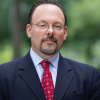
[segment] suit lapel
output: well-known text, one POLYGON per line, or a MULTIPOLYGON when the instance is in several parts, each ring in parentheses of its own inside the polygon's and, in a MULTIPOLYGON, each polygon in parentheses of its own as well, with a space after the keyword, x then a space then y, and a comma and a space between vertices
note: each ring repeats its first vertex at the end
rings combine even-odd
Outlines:
POLYGON ((52 100, 61 100, 63 98, 64 94, 67 90, 72 80, 74 75, 72 69, 70 65, 65 58, 64 58, 60 56, 58 67, 58 69, 56 83, 54 95, 54 99, 52 100))
POLYGON ((26 81, 25 82, 32 92, 36 95, 39 100, 46 100, 43 89, 42 90, 42 86, 37 73, 35 69, 34 65, 32 61, 29 52, 26 56, 25 58, 24 56, 24 59, 22 63, 24 62, 24 65, 21 66, 19 70, 21 71, 20 73, 20 77, 24 80, 22 81, 26 81))
MULTIPOLYGON (((44 92, 42 88, 42 85, 41 84, 38 76, 33 63, 31 59, 29 52, 23 59, 21 62, 20 69, 19 67, 20 72, 20 76, 30 89, 37 97, 39 100, 46 100, 44 92)), ((56 83, 54 95, 54 99, 52 100, 61 100, 63 98, 64 94, 67 90, 72 80, 74 75, 73 76, 73 72, 70 65, 65 58, 64 58, 60 56, 58 67, 58 69, 56 83)))

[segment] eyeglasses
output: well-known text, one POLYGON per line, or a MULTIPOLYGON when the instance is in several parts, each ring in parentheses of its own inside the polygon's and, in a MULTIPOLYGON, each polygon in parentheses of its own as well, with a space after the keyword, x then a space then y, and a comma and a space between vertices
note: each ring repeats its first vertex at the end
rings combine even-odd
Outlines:
POLYGON ((37 25, 38 28, 42 30, 43 29, 47 29, 51 26, 52 26, 52 27, 55 31, 59 30, 57 31, 63 30, 65 26, 61 25, 63 24, 57 24, 59 23, 52 25, 47 25, 49 24, 45 23, 42 22, 37 24, 30 23, 30 25, 37 25))

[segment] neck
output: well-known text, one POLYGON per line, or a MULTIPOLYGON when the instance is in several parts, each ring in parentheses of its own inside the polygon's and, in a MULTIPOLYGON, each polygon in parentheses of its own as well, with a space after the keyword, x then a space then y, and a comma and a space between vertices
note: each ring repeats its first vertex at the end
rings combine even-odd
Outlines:
POLYGON ((58 53, 51 55, 47 55, 43 54, 39 55, 40 57, 46 60, 50 59, 51 58, 55 55, 57 54, 58 53))
POLYGON ((54 53, 56 54, 49 55, 43 54, 43 53, 39 51, 39 52, 34 50, 32 47, 32 50, 42 58, 46 60, 50 59, 51 58, 59 52, 54 53))

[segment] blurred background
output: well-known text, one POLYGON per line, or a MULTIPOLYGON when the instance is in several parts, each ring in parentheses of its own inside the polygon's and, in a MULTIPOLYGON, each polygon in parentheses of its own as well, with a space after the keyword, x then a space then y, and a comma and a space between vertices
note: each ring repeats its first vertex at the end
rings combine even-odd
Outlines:
MULTIPOLYGON (((68 35, 67 39, 64 43, 62 48, 60 51, 60 52, 64 57, 83 63, 91 65, 99 69, 100 72, 100 0, 55 0, 58 1, 64 8, 67 16, 68 24, 67 22, 68 31, 68 35)), ((0 0, 0 64, 2 64, 13 60, 23 56, 28 52, 31 46, 31 44, 30 40, 26 35, 26 26, 28 19, 29 12, 31 8, 33 3, 37 1, 35 0, 0 0)))

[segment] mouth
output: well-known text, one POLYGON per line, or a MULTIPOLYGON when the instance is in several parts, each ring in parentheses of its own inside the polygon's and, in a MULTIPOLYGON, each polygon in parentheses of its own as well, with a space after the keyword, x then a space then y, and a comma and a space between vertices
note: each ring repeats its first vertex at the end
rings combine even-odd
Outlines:
POLYGON ((56 41, 52 40, 46 40, 43 42, 50 43, 56 43, 56 41))
POLYGON ((43 42, 51 44, 53 43, 56 43, 57 45, 57 40, 58 42, 57 38, 53 37, 45 37, 47 38, 43 38, 41 41, 41 45, 43 42))

